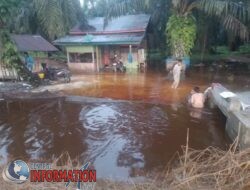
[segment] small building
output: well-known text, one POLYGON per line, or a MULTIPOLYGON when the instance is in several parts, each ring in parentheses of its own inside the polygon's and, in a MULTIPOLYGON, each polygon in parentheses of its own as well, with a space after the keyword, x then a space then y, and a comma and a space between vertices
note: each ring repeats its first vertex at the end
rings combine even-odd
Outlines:
MULTIPOLYGON (((41 63, 44 62, 50 64, 54 61, 48 58, 48 54, 59 51, 58 50, 58 49, 42 37, 39 35, 21 35, 11 34, 11 39, 16 46, 17 50, 21 53, 27 52, 31 55, 33 56, 35 62, 34 71, 40 71, 41 69, 41 63)), ((16 80, 18 79, 18 75, 15 69, 6 67, 4 64, 0 63, 0 80, 16 80)))
POLYGON ((54 41, 54 44, 65 47, 67 54, 69 68, 73 71, 88 71, 92 72, 99 71, 105 66, 112 64, 115 55, 122 61, 127 68, 137 68, 140 63, 146 63, 146 49, 147 51, 146 32, 150 19, 150 15, 142 14, 135 15, 130 15, 122 16, 109 20, 105 26, 105 17, 96 17, 88 20, 88 27, 83 28, 79 25, 75 26, 70 32, 69 35, 58 39, 54 41))
POLYGON ((18 35, 14 34, 10 36, 13 42, 14 42, 16 46, 18 51, 22 53, 27 52, 31 55, 33 56, 35 62, 34 71, 40 71, 41 69, 41 63, 44 62, 50 64, 51 60, 49 59, 49 55, 53 53, 58 52, 58 49, 53 45, 42 37, 43 36, 37 35, 18 35))

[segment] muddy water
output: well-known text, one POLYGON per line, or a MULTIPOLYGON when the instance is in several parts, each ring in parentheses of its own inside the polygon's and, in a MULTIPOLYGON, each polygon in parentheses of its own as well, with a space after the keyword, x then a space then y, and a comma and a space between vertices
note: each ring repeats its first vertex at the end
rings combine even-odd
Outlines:
MULTIPOLYGON (((89 82, 93 84, 85 88, 81 88, 70 90, 65 90, 64 93, 71 95, 75 95, 96 97, 129 100, 137 100, 154 103, 166 103, 179 102, 184 101, 187 95, 193 87, 194 85, 193 81, 189 79, 182 81, 182 85, 176 90, 171 89, 171 82, 164 73, 156 73, 149 72, 147 73, 129 73, 123 74, 119 73, 113 74, 114 73, 95 75, 87 75, 77 76, 72 80, 79 80, 89 82)), ((198 80, 197 79, 196 84, 204 88, 206 87, 208 81, 198 80)))
POLYGON ((111 177, 118 180, 128 179, 129 177, 142 176, 153 171, 161 171, 176 151, 181 151, 181 146, 186 144, 187 127, 190 129, 190 147, 200 149, 210 146, 214 146, 225 149, 229 141, 224 131, 225 119, 219 110, 206 108, 200 111, 190 109, 184 103, 187 94, 194 85, 200 85, 203 89, 210 83, 204 79, 196 80, 189 78, 182 82, 180 88, 175 91, 170 88, 170 83, 163 74, 148 74, 119 75, 106 74, 100 75, 90 75, 81 78, 87 81, 92 81, 93 85, 85 89, 79 89, 65 92, 74 95, 80 95, 129 100, 130 101, 108 101, 102 100, 77 103, 69 102, 63 99, 28 101, 18 101, 0 102, 0 154, 4 163, 7 159, 20 158, 26 160, 44 160, 48 162, 59 156, 64 152, 68 152, 72 158, 77 158, 84 162, 91 161, 97 171, 98 177, 111 177))
POLYGON ((221 83, 230 89, 235 90, 250 90, 250 81, 249 74, 243 75, 231 75, 226 72, 221 71, 219 72, 213 72, 206 70, 198 69, 194 69, 189 71, 185 78, 182 78, 179 88, 175 90, 171 88, 172 82, 163 70, 163 72, 130 73, 123 74, 119 73, 114 74, 114 73, 80 75, 73 77, 73 81, 85 81, 91 84, 87 87, 68 90, 65 90, 64 93, 71 95, 87 96, 96 97, 129 100, 138 100, 146 102, 167 104, 175 102, 179 103, 186 101, 186 97, 194 86, 200 86, 203 91, 212 84, 210 83, 221 83))

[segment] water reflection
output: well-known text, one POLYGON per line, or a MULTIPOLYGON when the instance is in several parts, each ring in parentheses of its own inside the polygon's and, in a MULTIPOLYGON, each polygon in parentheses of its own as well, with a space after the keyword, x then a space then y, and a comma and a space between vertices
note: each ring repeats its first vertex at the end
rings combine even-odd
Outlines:
POLYGON ((204 109, 202 113, 202 119, 191 117, 188 109, 185 105, 178 103, 169 106, 152 104, 130 102, 96 103, 90 103, 74 104, 61 99, 56 100, 42 101, 36 101, 10 102, 7 111, 6 102, 0 102, 0 152, 4 158, 43 159, 48 161, 67 151, 72 158, 77 158, 84 162, 87 160, 93 162, 99 177, 105 177, 109 176, 117 179, 127 179, 128 177, 143 176, 145 172, 149 172, 153 170, 161 169, 181 146, 185 144, 187 128, 190 128, 190 146, 194 148, 204 148, 211 145, 223 148, 228 141, 224 133, 223 127, 225 124, 225 118, 216 110, 204 109))
POLYGON ((10 157, 28 159, 50 159, 54 157, 57 157, 65 151, 69 153, 74 158, 79 152, 83 152, 86 148, 86 145, 83 139, 85 130, 78 121, 78 115, 80 108, 65 103, 61 103, 62 100, 54 100, 56 101, 44 102, 15 102, 9 103, 9 109, 6 113, 5 110, 4 105, 1 104, 1 114, 0 118, 3 125, 1 125, 1 135, 0 133, 1 142, 8 142, 8 146, 7 144, 1 146, 1 151, 2 153, 7 146, 7 152, 10 157), (77 144, 77 146, 72 146, 73 144, 77 144), (72 118, 69 121, 68 117, 72 118))

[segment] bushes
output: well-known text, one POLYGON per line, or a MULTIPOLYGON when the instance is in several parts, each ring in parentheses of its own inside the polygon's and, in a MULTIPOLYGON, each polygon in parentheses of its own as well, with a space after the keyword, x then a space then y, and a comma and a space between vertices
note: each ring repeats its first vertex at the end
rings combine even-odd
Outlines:
POLYGON ((22 61, 17 50, 15 46, 11 40, 9 35, 8 32, 4 32, 0 33, 0 40, 2 44, 1 61, 7 68, 12 68, 16 70, 20 78, 32 84, 33 85, 37 85, 40 83, 39 79, 32 74, 26 67, 22 61))

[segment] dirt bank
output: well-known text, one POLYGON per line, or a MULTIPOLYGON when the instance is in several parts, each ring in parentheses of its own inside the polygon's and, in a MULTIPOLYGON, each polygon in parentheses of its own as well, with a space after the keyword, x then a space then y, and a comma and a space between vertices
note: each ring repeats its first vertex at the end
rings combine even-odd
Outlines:
POLYGON ((75 79, 71 83, 67 83, 51 82, 47 85, 42 85, 38 87, 34 88, 34 87, 26 83, 22 82, 0 82, 0 98, 1 100, 6 99, 32 99, 51 98, 55 98, 62 97, 63 95, 62 91, 76 89, 82 88, 90 85, 94 83, 90 82, 82 81, 75 79))
POLYGON ((1 82, 0 85, 0 100, 20 99, 34 99, 53 98, 58 98, 64 96, 60 93, 53 93, 46 90, 41 91, 33 92, 33 87, 30 85, 26 83, 20 83, 22 82, 17 83, 7 82, 1 82))

